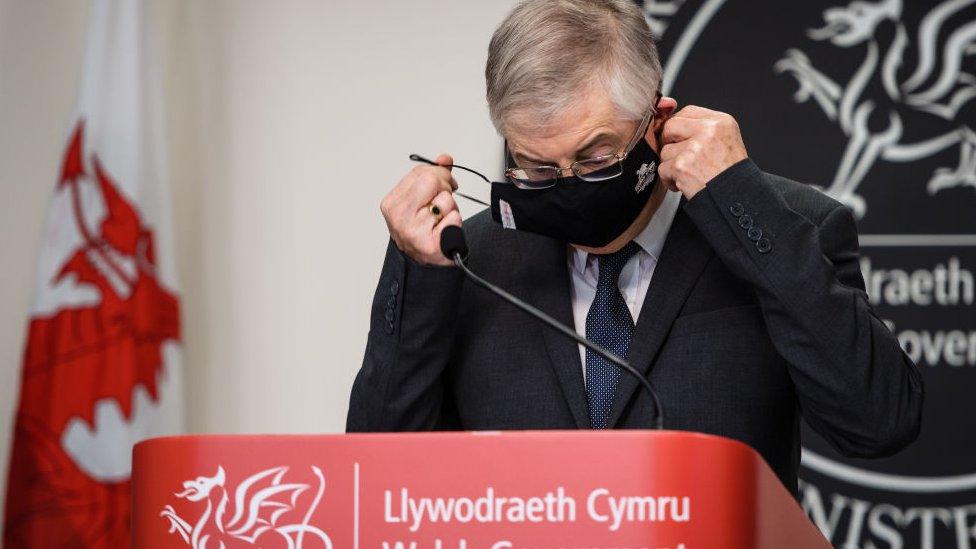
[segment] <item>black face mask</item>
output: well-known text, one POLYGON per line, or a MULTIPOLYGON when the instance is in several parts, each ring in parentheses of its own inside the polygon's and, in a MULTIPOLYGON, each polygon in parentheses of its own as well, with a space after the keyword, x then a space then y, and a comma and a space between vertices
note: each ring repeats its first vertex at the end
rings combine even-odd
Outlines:
POLYGON ((642 137, 622 162, 623 172, 614 178, 596 182, 584 181, 575 176, 559 179, 554 186, 537 190, 521 189, 510 183, 493 182, 491 192, 491 219, 507 228, 535 233, 578 245, 597 248, 605 246, 621 235, 638 217, 657 185, 658 156, 642 137))

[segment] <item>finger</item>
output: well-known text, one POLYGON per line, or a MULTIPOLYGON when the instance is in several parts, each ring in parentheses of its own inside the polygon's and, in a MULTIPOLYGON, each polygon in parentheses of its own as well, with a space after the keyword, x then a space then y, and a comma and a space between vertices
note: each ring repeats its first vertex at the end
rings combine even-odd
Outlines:
POLYGON ((715 111, 704 107, 693 105, 687 105, 675 113, 673 116, 694 119, 705 119, 714 118, 715 116, 720 114, 719 111, 715 111))
POLYGON ((437 157, 437 161, 439 165, 428 169, 426 166, 420 166, 421 169, 425 169, 432 170, 439 177, 446 177, 446 181, 451 185, 452 190, 457 190, 458 185, 451 172, 453 165, 453 160, 451 156, 446 154, 442 154, 437 157))
POLYGON ((453 264, 452 259, 447 258, 442 252, 440 248, 440 240, 443 230, 450 225, 461 226, 462 220, 459 212, 455 210, 451 212, 427 233, 427 244, 424 246, 426 262, 437 265, 448 266, 453 264))
POLYGON ((454 162, 452 156, 446 153, 441 153, 443 154, 438 155, 436 159, 436 163, 442 166, 446 167, 450 170, 454 162))
MULTIPOLYGON (((452 171, 454 161, 452 156, 446 153, 442 153, 435 159, 438 164, 447 168, 448 172, 452 171)), ((455 179, 451 176, 449 180, 453 190, 458 190, 458 185, 455 179)))
POLYGON ((410 208, 410 211, 416 211, 425 206, 439 193, 443 191, 452 192, 456 184, 450 176, 449 173, 442 168, 426 168, 415 177, 412 181, 404 199, 406 207, 410 208))
POLYGON ((433 231, 437 242, 439 242, 442 231, 448 226, 462 226, 462 219, 459 211, 455 209, 450 212, 434 227, 433 231))
POLYGON ((662 132, 662 138, 665 143, 675 143, 683 141, 690 138, 695 135, 703 129, 703 120, 697 119, 683 118, 675 116, 668 119, 664 124, 662 132))
POLYGON ((695 143, 691 138, 680 142, 666 144, 661 148, 660 157, 662 162, 671 161, 683 152, 689 149, 695 143))
POLYGON ((447 191, 441 191, 426 205, 420 210, 419 214, 428 216, 439 221, 451 211, 458 209, 457 205, 451 193, 447 191))
POLYGON ((673 159, 672 161, 661 162, 658 168, 658 175, 662 182, 666 184, 670 188, 677 189, 676 172, 673 159))

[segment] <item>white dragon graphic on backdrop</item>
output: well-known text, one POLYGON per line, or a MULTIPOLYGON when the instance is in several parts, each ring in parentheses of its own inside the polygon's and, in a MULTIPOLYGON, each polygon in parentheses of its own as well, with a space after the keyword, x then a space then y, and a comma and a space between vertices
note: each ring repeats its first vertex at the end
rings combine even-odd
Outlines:
POLYGON ((976 55, 976 21, 960 13, 976 4, 976 0, 948 0, 935 6, 921 19, 913 45, 902 19, 903 0, 882 0, 878 2, 854 1, 845 7, 831 7, 823 12, 824 26, 807 32, 812 41, 827 41, 839 48, 864 47, 864 60, 845 86, 813 67, 808 56, 800 49, 791 49, 773 66, 776 72, 793 74, 800 86, 793 98, 799 103, 813 98, 830 120, 837 122, 849 140, 833 181, 826 192, 850 207, 860 219, 866 212, 865 200, 855 192, 876 161, 909 162, 925 158, 958 145, 959 164, 956 168, 940 167, 930 177, 926 190, 931 194, 948 188, 967 185, 976 187, 976 134, 968 124, 956 118, 957 112, 976 96, 976 77, 964 70, 967 57, 976 55), (942 129, 913 142, 905 142, 905 122, 918 115, 939 117, 942 129), (911 46, 915 48, 911 73, 901 70, 905 52, 911 46), (868 124, 871 118, 884 122, 868 124), (885 127, 872 129, 871 124, 885 127))
POLYGON ((299 498, 312 487, 308 484, 281 482, 289 467, 276 467, 259 472, 242 481, 235 490, 232 504, 228 496, 229 490, 225 487, 226 475, 223 466, 219 466, 214 477, 201 477, 183 482, 184 490, 173 495, 191 502, 206 502, 203 511, 193 522, 181 518, 171 505, 166 505, 159 515, 170 521, 170 533, 177 533, 194 549, 226 549, 229 543, 231 547, 243 544, 256 545, 263 536, 276 536, 290 549, 302 549, 306 537, 318 540, 313 546, 332 549, 332 543, 326 532, 308 524, 324 494, 326 480, 319 467, 311 466, 312 472, 318 480, 318 489, 299 522, 284 520, 295 508, 299 498))

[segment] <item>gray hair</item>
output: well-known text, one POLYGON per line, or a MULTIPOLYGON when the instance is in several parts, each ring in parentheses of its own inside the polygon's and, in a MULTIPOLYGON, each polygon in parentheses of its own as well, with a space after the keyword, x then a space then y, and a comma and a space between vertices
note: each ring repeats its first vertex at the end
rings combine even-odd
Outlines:
POLYGON ((607 92, 622 118, 639 120, 651 107, 660 85, 662 70, 654 38, 640 8, 631 0, 528 0, 515 7, 494 33, 490 43, 485 73, 490 116, 497 130, 504 135, 507 121, 516 113, 540 124, 565 112, 589 90, 598 85, 607 92))

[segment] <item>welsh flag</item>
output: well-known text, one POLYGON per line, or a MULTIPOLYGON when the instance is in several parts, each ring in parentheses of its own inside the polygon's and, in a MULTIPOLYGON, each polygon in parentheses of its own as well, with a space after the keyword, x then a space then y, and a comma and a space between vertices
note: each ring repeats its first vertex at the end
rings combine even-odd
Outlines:
POLYGON ((127 547, 129 540, 131 447, 146 437, 179 432, 182 428, 179 303, 176 293, 161 108, 162 97, 146 5, 141 0, 93 0, 77 105, 68 129, 60 176, 53 190, 40 243, 36 285, 22 367, 22 378, 8 482, 4 536, 5 547, 127 547))

